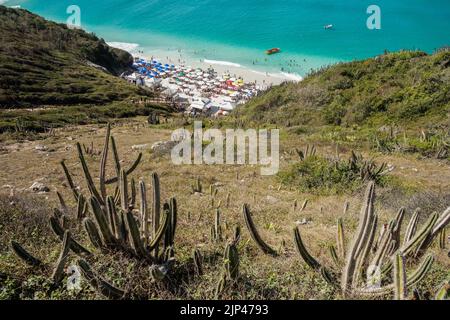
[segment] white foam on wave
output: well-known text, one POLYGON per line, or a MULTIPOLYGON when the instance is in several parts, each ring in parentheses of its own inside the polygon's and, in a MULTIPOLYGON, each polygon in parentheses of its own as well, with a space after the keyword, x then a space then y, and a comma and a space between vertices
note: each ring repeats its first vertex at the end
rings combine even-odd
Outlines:
POLYGON ((131 53, 135 52, 138 47, 139 49, 139 44, 134 43, 118 42, 107 42, 108 45, 112 47, 124 50, 130 53, 131 53))
POLYGON ((298 82, 303 80, 303 77, 297 74, 293 73, 291 73, 281 72, 282 76, 286 78, 287 79, 291 80, 296 81, 298 82))
POLYGON ((286 80, 298 82, 303 80, 303 77, 297 74, 293 73, 282 72, 278 73, 272 73, 259 71, 251 69, 250 70, 251 72, 262 76, 269 77, 286 80))
POLYGON ((236 67, 238 68, 243 67, 240 64, 226 61, 212 60, 211 60, 206 59, 202 62, 214 65, 220 65, 225 66, 236 67))

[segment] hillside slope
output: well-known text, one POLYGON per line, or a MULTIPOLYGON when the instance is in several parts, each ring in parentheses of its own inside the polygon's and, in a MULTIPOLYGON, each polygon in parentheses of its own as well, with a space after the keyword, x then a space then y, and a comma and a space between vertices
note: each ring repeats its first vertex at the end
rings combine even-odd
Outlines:
POLYGON ((331 125, 346 126, 366 124, 370 126, 390 124, 413 125, 417 124, 434 125, 442 124, 449 128, 450 96, 450 51, 443 49, 432 55, 421 52, 412 52, 406 51, 385 54, 371 59, 340 64, 325 68, 310 75, 303 82, 286 84, 272 88, 236 111, 235 116, 243 121, 291 126, 302 125, 331 125))
POLYGON ((58 106, 63 105, 95 104, 99 105, 115 101, 121 101, 128 97, 148 94, 114 76, 119 74, 130 67, 133 61, 132 56, 127 52, 109 47, 104 40, 80 30, 71 30, 65 25, 48 21, 25 10, 0 7, 0 108, 11 108, 46 105, 58 106))

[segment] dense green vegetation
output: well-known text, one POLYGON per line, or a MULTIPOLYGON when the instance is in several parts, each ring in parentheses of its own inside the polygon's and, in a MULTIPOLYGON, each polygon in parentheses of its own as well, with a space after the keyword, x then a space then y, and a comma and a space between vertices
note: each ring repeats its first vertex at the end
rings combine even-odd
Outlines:
POLYGON ((330 125, 345 126, 364 125, 372 126, 389 124, 434 125, 442 124, 448 127, 450 106, 450 51, 443 49, 430 56, 422 52, 403 51, 396 53, 389 53, 365 60, 339 64, 325 68, 310 75, 299 83, 290 83, 275 87, 251 101, 237 112, 236 116, 251 122, 270 123, 289 127, 300 125, 330 125))
POLYGON ((389 171, 386 164, 379 164, 371 159, 364 159, 362 155, 353 153, 349 159, 343 159, 339 157, 328 157, 314 154, 304 157, 299 161, 291 165, 286 169, 281 171, 278 175, 282 183, 293 186, 301 192, 306 192, 325 195, 334 194, 350 193, 361 187, 368 181, 374 181, 377 185, 385 186, 391 179, 387 175, 389 171))
POLYGON ((10 108, 44 106, 91 105, 100 105, 148 94, 115 76, 128 69, 132 63, 132 56, 125 51, 109 47, 104 40, 80 30, 73 30, 64 25, 48 21, 27 11, 19 9, 10 9, 0 5, 0 40, 2 44, 0 48, 0 109, 10 108))

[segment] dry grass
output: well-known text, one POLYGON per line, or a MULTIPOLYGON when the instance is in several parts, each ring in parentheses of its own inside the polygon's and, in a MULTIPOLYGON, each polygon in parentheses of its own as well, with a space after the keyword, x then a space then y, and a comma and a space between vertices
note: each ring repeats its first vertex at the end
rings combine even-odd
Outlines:
MULTIPOLYGON (((167 283, 157 285, 150 282, 148 269, 117 254, 101 254, 93 262, 96 270, 122 288, 130 289, 138 296, 159 299, 190 298, 197 299, 214 298, 214 289, 221 273, 223 243, 211 243, 210 230, 214 217, 209 190, 209 184, 217 184, 219 190, 216 202, 221 201, 222 221, 225 228, 225 238, 232 236, 234 224, 244 225, 241 211, 243 203, 248 203, 263 238, 273 247, 282 251, 279 258, 264 256, 250 239, 247 229, 242 230, 243 238, 239 246, 241 257, 241 280, 235 288, 225 293, 222 299, 340 299, 325 283, 301 261, 294 249, 292 229, 297 221, 305 219, 311 222, 301 227, 305 243, 318 259, 328 265, 332 264, 326 245, 334 243, 337 217, 342 216, 347 230, 347 237, 356 226, 360 202, 360 192, 350 195, 317 196, 279 187, 278 177, 261 177, 257 166, 174 166, 168 157, 156 157, 146 150, 141 164, 132 176, 150 183, 151 172, 160 174, 162 198, 176 197, 179 209, 179 222, 176 238, 177 267, 167 283), (192 252, 198 246, 204 257, 205 274, 200 278, 193 273, 192 252), (202 181, 204 193, 200 195, 191 194, 191 185, 198 176, 202 181), (296 199, 300 205, 306 199, 310 199, 305 211, 293 211, 293 204, 296 199), (343 216, 343 206, 348 199, 351 209, 343 216), (231 195, 230 207, 225 206, 227 193, 231 195)), ((64 158, 75 180, 83 190, 87 189, 76 156, 75 140, 87 145, 93 142, 95 148, 100 149, 104 141, 105 128, 91 125, 87 126, 58 129, 53 135, 42 140, 20 142, 8 141, 1 143, 1 159, 0 186, 14 186, 14 206, 9 205, 10 187, 3 187, 0 192, 5 194, 1 203, 0 271, 18 279, 14 286, 21 287, 24 298, 47 297, 45 291, 33 289, 45 282, 45 277, 36 280, 9 250, 9 240, 16 239, 38 256, 52 264, 59 252, 59 244, 49 230, 46 220, 51 213, 51 207, 57 205, 55 190, 60 191, 70 205, 73 198, 66 184, 59 162, 64 158), (38 179, 51 189, 50 193, 31 196, 28 189, 38 179), (47 151, 36 151, 36 145, 46 145, 47 151), (36 282, 19 285, 24 280, 36 282)), ((450 169, 433 162, 404 157, 389 156, 382 159, 398 168, 394 172, 406 186, 414 185, 413 192, 426 189, 435 195, 436 190, 448 188, 450 179, 450 169), (407 170, 402 168, 416 167, 418 171, 407 170)), ((170 139, 171 130, 145 126, 142 117, 130 121, 117 123, 112 128, 125 167, 129 167, 139 152, 131 149, 133 145, 149 144, 170 139)), ((394 200, 391 189, 380 189, 377 208, 382 222, 387 222, 396 212, 398 205, 412 206, 416 204, 404 188, 394 200)), ((449 258, 442 252, 437 254, 438 263, 433 274, 428 276, 425 287, 432 288, 450 266, 449 258)), ((282 135, 283 166, 292 161, 287 154, 292 148, 304 146, 303 142, 296 136, 282 135)), ((102 298, 86 285, 81 293, 75 296, 63 290, 49 297, 62 299, 79 298, 102 298)), ((88 157, 88 163, 94 177, 98 176, 99 156, 88 157)), ((330 145, 318 145, 318 152, 334 152, 335 147, 330 145)), ((106 170, 111 176, 115 170, 110 165, 106 170)), ((78 229, 73 217, 71 217, 73 229, 78 229)), ((74 262, 77 257, 71 256, 69 261, 74 262)), ((340 150, 344 154, 350 150, 340 150)))

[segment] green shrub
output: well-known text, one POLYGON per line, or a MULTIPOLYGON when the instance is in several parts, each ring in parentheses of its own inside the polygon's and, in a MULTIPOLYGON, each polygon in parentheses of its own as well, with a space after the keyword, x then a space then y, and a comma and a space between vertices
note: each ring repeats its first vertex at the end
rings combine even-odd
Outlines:
POLYGON ((373 180, 379 185, 386 185, 389 180, 386 175, 386 164, 378 166, 371 160, 365 160, 359 155, 353 154, 349 160, 336 159, 328 158, 316 155, 307 157, 303 160, 290 166, 287 170, 284 170, 279 173, 279 177, 282 183, 296 187, 299 191, 320 194, 333 194, 350 193, 361 187, 366 180, 373 180))

